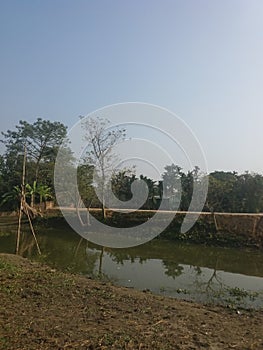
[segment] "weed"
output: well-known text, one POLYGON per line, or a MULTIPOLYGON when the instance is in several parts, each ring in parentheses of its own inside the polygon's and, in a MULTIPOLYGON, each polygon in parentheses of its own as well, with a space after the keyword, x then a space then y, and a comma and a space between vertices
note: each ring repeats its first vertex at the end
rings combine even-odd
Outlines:
POLYGON ((16 273, 18 270, 17 266, 14 265, 1 259, 0 260, 0 270, 4 270, 5 272, 12 273, 16 273))

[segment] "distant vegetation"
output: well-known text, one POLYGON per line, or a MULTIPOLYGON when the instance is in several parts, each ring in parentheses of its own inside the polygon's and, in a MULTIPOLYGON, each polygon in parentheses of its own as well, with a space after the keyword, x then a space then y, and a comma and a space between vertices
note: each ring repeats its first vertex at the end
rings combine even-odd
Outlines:
MULTIPOLYGON (((0 200, 2 210, 14 210, 18 208, 24 150, 25 143, 27 147, 26 180, 26 194, 29 203, 36 205, 51 199, 55 200, 55 196, 53 175, 56 156, 60 145, 67 132, 67 127, 59 122, 53 122, 39 118, 32 124, 21 120, 13 131, 2 132, 2 141, 5 146, 5 152, 0 157, 0 200)), ((140 174, 139 178, 145 181, 149 190, 148 198, 141 209, 158 209, 161 199, 165 200, 167 209, 174 209, 178 196, 178 184, 181 184, 180 194, 181 196, 179 210, 187 210, 191 200, 194 183, 199 183, 204 175, 209 177, 209 190, 204 210, 214 212, 263 212, 263 175, 247 172, 240 174, 234 171, 230 172, 216 171, 209 174, 202 174, 197 165, 192 171, 184 172, 179 165, 172 164, 166 166, 159 182, 140 174)), ((94 188, 93 175, 95 163, 91 158, 92 152, 97 149, 93 147, 89 152, 85 162, 81 163, 78 167, 78 185, 82 200, 87 206, 102 207, 94 188)), ((118 169, 114 174, 103 186, 110 186, 118 199, 126 201, 132 198, 131 185, 137 177, 132 169, 118 169)), ((115 134, 106 132, 103 128, 107 123, 98 119, 98 125, 102 128, 97 128, 107 140, 111 148, 114 141, 123 136, 126 130, 115 130, 115 134)), ((68 167, 74 167, 72 155, 69 149, 65 146, 65 162, 68 167)), ((100 157, 96 161, 102 161, 100 157)), ((108 155, 107 150, 103 152, 108 155)))

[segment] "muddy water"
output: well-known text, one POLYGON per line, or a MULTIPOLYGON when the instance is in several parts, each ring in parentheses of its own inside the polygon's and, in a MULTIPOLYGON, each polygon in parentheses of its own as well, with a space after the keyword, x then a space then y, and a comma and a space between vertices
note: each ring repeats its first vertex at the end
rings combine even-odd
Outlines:
MULTIPOLYGON (((38 257, 33 237, 29 232, 23 232, 20 249, 22 255, 27 257, 42 261, 56 268, 90 276, 98 276, 112 281, 117 284, 168 296, 207 303, 217 303, 240 308, 263 308, 263 252, 258 251, 185 244, 161 240, 154 240, 146 244, 137 247, 125 249, 112 249, 99 247, 84 240, 69 228, 43 228, 37 227, 37 231, 39 244, 43 254, 38 257)), ((13 221, 4 221, 0 219, 0 252, 13 253, 15 246, 16 227, 13 221)))

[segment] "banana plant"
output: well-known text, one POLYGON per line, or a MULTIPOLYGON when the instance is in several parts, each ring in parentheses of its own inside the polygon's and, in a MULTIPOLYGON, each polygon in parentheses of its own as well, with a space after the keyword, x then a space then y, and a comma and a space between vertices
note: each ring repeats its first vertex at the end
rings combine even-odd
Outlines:
POLYGON ((9 208, 14 209, 18 209, 21 198, 21 188, 18 186, 14 186, 11 190, 3 194, 1 198, 0 206, 2 206, 7 205, 9 208))
POLYGON ((52 191, 50 187, 46 185, 40 184, 37 187, 37 193, 39 196, 39 201, 41 206, 42 202, 53 198, 52 194, 51 190, 52 191))
POLYGON ((31 199, 31 201, 30 205, 33 209, 35 202, 35 197, 37 193, 37 183, 38 182, 34 181, 32 187, 30 184, 26 184, 25 188, 28 195, 30 195, 31 199))
MULTIPOLYGON (((25 194, 26 198, 30 198, 31 203, 30 204, 31 208, 33 208, 35 203, 35 197, 39 195, 39 200, 40 206, 42 205, 43 201, 45 202, 46 200, 51 199, 53 198, 52 194, 52 190, 49 186, 41 184, 37 184, 35 180, 33 184, 34 185, 26 184, 25 187, 25 194)), ((9 208, 14 209, 18 209, 21 198, 21 187, 17 185, 12 188, 13 189, 9 191, 2 195, 0 203, 0 206, 7 205, 9 208)))
POLYGON ((42 184, 38 184, 36 183, 38 182, 34 181, 32 186, 28 184, 26 185, 26 189, 27 193, 31 196, 31 207, 33 207, 35 203, 35 198, 37 194, 39 197, 39 201, 40 205, 45 201, 48 199, 52 199, 53 198, 52 194, 51 189, 49 186, 42 184))

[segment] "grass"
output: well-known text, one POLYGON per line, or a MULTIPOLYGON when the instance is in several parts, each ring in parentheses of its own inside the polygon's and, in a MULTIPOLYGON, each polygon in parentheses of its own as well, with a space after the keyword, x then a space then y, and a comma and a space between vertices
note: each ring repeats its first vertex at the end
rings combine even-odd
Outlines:
POLYGON ((3 261, 5 260, 0 259, 0 270, 5 270, 3 271, 7 272, 11 274, 13 274, 18 272, 18 267, 13 264, 9 262, 3 261))

